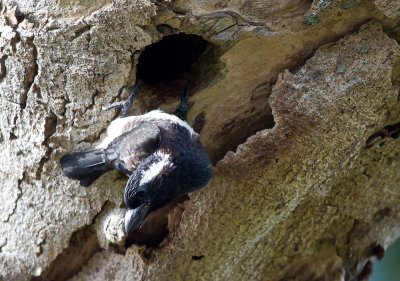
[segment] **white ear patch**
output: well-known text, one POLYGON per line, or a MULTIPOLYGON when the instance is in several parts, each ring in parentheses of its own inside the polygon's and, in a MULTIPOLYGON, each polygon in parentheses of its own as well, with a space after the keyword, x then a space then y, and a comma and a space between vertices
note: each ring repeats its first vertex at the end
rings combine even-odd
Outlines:
POLYGON ((139 184, 140 185, 144 184, 151 181, 152 180, 160 174, 164 168, 169 167, 173 168, 173 164, 170 159, 170 155, 159 151, 158 150, 155 154, 157 157, 157 161, 151 164, 148 168, 148 169, 143 171, 142 173, 142 177, 139 184))

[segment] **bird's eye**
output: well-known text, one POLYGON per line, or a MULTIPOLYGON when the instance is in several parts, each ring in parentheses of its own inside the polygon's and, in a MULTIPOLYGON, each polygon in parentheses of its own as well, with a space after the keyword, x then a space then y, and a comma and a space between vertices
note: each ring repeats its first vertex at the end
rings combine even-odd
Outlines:
POLYGON ((131 195, 127 201, 128 207, 132 208, 136 208, 149 200, 147 200, 146 192, 144 191, 139 191, 131 195))
POLYGON ((147 193, 145 191, 141 190, 139 190, 136 194, 137 197, 143 199, 147 198, 147 193))
POLYGON ((134 209, 132 208, 136 208, 142 204, 142 200, 138 197, 134 196, 134 197, 129 198, 127 203, 128 207, 134 209))

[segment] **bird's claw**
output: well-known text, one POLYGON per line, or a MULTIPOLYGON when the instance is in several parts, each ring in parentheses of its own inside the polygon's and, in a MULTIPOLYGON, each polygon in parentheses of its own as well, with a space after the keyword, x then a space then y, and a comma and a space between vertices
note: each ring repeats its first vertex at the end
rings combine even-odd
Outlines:
POLYGON ((139 89, 141 85, 141 80, 137 80, 137 81, 133 88, 132 88, 128 97, 125 101, 116 102, 112 104, 102 108, 104 111, 116 108, 120 108, 121 110, 119 117, 126 117, 126 116, 134 101, 138 93, 139 89))
POLYGON ((189 81, 182 90, 180 98, 180 103, 179 105, 173 114, 177 116, 179 118, 184 121, 186 121, 186 119, 188 108, 188 100, 190 89, 190 81, 189 81))
POLYGON ((103 111, 107 111, 111 109, 118 108, 123 108, 123 107, 125 103, 125 101, 119 101, 121 102, 116 102, 107 106, 103 106, 102 109, 103 111))

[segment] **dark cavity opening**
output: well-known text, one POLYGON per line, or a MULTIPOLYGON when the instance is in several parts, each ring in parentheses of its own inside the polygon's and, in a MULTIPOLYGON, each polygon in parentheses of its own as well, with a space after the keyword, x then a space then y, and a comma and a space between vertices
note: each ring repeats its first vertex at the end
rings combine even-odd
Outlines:
POLYGON ((180 33, 178 34, 164 36, 162 40, 146 47, 141 53, 138 59, 136 76, 136 80, 141 79, 143 81, 138 98, 144 106, 143 111, 147 111, 160 108, 167 112, 173 112, 175 108, 171 105, 176 104, 179 99, 182 90, 189 82, 190 86, 189 95, 193 95, 201 89, 208 86, 215 76, 221 66, 217 63, 221 48, 207 41, 200 36, 191 34, 180 33))
POLYGON ((202 255, 194 255, 193 257, 192 255, 192 260, 197 261, 198 261, 204 258, 206 256, 202 255))
POLYGON ((177 34, 166 36, 160 41, 146 47, 140 55, 137 67, 137 77, 146 83, 152 85, 162 83, 169 83, 182 77, 187 72, 191 70, 192 65, 198 61, 199 57, 206 49, 206 47, 211 44, 199 36, 190 34, 179 33, 177 34))
POLYGON ((366 148, 369 148, 375 145, 379 146, 380 147, 384 145, 387 141, 389 139, 396 139, 400 137, 400 122, 393 124, 385 126, 385 127, 371 135, 366 142, 366 148))

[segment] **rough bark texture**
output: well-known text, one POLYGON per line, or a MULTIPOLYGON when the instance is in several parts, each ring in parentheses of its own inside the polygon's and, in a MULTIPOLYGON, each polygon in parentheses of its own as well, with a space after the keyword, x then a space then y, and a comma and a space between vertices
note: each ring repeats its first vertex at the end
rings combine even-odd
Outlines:
POLYGON ((384 249, 400 235, 400 146, 399 47, 400 31, 396 24, 400 19, 400 1, 273 1, 105 1, 6 1, 0 2, 0 148, 3 154, 0 160, 0 280, 205 280, 352 280, 368 271, 368 260, 374 256, 380 258, 384 249), (176 81, 144 84, 134 110, 135 114, 159 107, 169 112, 178 102, 178 90, 187 78, 193 81, 188 119, 201 133, 202 141, 216 166, 213 180, 206 188, 153 215, 127 249, 123 230, 123 190, 126 179, 115 172, 102 177, 87 189, 61 175, 58 159, 66 152, 91 146, 99 141, 116 112, 102 112, 101 107, 127 95, 125 88, 136 81, 136 66, 145 47, 160 40, 165 36, 180 33, 199 35, 210 42, 191 69, 181 74, 176 81), (144 241, 147 246, 137 246, 138 241, 144 241))

